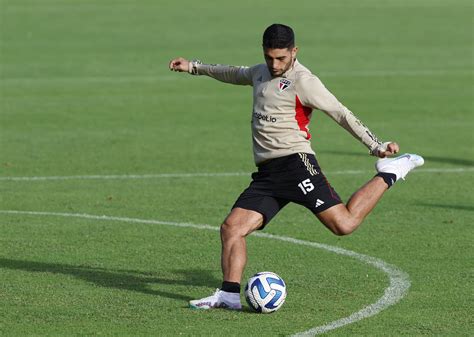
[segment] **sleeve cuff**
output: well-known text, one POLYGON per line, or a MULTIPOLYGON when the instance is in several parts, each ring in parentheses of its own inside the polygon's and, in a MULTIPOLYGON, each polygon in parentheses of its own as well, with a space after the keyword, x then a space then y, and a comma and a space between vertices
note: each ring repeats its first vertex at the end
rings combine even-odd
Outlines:
POLYGON ((189 62, 188 69, 188 73, 190 73, 192 75, 198 75, 198 66, 203 63, 199 60, 193 60, 189 62))
POLYGON ((386 151, 387 147, 390 143, 393 143, 390 141, 382 143, 380 143, 376 144, 376 146, 372 148, 368 153, 374 156, 378 157, 378 153, 381 151, 386 151))

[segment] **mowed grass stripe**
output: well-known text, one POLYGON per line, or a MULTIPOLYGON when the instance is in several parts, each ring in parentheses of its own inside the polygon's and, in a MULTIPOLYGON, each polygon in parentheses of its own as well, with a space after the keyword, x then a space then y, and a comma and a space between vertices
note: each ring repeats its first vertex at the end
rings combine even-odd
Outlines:
MULTIPOLYGON (((36 181, 59 180, 105 180, 140 179, 181 178, 219 177, 246 176, 250 176, 251 172, 213 172, 207 173, 172 173, 150 174, 108 175, 86 175, 64 176, 46 176, 0 177, 0 181, 36 181)), ((429 168, 425 169, 421 168, 414 171, 411 173, 453 173, 457 174, 474 172, 474 167, 468 167, 464 168, 429 168)), ((353 175, 373 173, 373 171, 365 170, 342 170, 340 171, 324 172, 329 175, 353 175)))
MULTIPOLYGON (((334 237, 316 222, 313 215, 296 205, 289 205, 264 232, 343 247, 389 261, 408 273, 413 287, 400 303, 372 318, 328 332, 327 336, 468 336, 472 334, 472 286, 468 271, 473 259, 471 223, 473 214, 471 129, 472 121, 472 4, 466 0, 451 2, 440 0, 370 0, 333 2, 315 1, 298 4, 275 0, 270 7, 264 2, 246 1, 236 4, 185 1, 179 4, 151 1, 110 0, 73 2, 64 0, 2 0, 1 70, 0 177, 19 177, 93 175, 98 179, 82 180, 35 181, 1 180, 0 209, 76 212, 153 219, 218 224, 249 180, 248 172, 253 170, 249 132, 251 89, 223 85, 210 79, 172 73, 166 68, 171 57, 198 58, 207 63, 250 65, 263 62, 260 39, 264 28, 275 21, 288 24, 295 29, 300 61, 319 76, 325 85, 383 140, 395 140, 406 150, 426 156, 426 165, 385 196, 360 229, 349 237, 334 237), (243 176, 138 178, 145 173, 163 173, 244 172, 243 176), (458 171, 453 173, 427 173, 438 168, 458 171), (137 176, 133 181, 116 178, 125 174, 137 176), (112 180, 98 180, 105 172, 112 180)), ((344 317, 377 300, 388 284, 385 274, 367 265, 330 253, 282 242, 250 237, 248 274, 265 269, 283 273, 294 287, 283 310, 269 316, 221 311, 192 312, 185 307, 187 299, 207 296, 220 282, 220 241, 216 231, 71 218, 2 215, 2 304, 0 334, 8 336, 37 335, 167 335, 253 335, 257 328, 261 336, 288 335, 344 317)), ((333 121, 315 112, 311 125, 315 147, 330 179, 342 197, 347 197, 374 173, 359 172, 372 169, 373 159, 333 121), (353 173, 335 173, 347 169, 353 173)))
MULTIPOLYGON (((29 84, 54 84, 77 83, 98 83, 119 84, 139 82, 152 82, 175 81, 180 81, 183 79, 175 74, 171 75, 162 75, 158 74, 154 76, 147 75, 137 76, 88 76, 66 77, 20 77, 16 78, 0 77, 0 85, 29 84)), ((470 69, 442 70, 429 69, 423 70, 419 69, 415 70, 350 70, 342 72, 338 72, 322 71, 317 73, 318 76, 325 77, 390 77, 394 76, 399 77, 435 77, 440 76, 444 77, 449 76, 470 76, 474 74, 474 70, 470 69)))
MULTIPOLYGON (((251 233, 252 236, 292 243, 292 244, 325 250, 340 255, 350 257, 372 266, 384 272, 389 278, 389 286, 384 290, 384 294, 375 302, 348 316, 323 325, 314 327, 306 331, 297 334, 294 336, 310 336, 322 334, 327 332, 359 321, 376 315, 380 312, 397 303, 406 295, 411 284, 408 275, 395 266, 387 263, 380 259, 369 256, 338 247, 318 243, 309 241, 296 239, 289 237, 259 232, 251 233)), ((153 220, 130 218, 126 217, 102 216, 86 214, 28 211, 0 210, 0 213, 7 214, 38 216, 48 216, 59 217, 80 218, 104 221, 113 221, 146 224, 164 225, 176 227, 218 231, 219 227, 203 224, 198 224, 153 220)))

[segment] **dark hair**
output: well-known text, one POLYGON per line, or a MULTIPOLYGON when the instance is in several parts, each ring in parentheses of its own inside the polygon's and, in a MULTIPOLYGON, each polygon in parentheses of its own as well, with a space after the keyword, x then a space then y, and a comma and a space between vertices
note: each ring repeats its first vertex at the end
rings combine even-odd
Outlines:
POLYGON ((264 30, 263 39, 263 44, 262 44, 264 48, 276 49, 293 48, 295 45, 295 39, 293 30, 288 26, 281 24, 272 24, 264 30))

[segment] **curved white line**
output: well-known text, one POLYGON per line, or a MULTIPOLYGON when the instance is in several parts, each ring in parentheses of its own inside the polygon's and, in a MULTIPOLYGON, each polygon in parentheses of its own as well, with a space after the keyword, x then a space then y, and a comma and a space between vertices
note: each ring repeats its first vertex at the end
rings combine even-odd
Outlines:
MULTIPOLYGON (((0 177, 0 181, 38 181, 61 180, 116 180, 139 179, 181 178, 206 177, 222 177, 245 176, 250 176, 251 172, 218 172, 198 173, 172 173, 150 174, 139 174, 117 175, 84 175, 62 176, 24 176, 0 177)), ((412 172, 414 173, 463 173, 474 172, 474 167, 466 167, 464 168, 420 168, 412 172)), ((348 175, 367 174, 374 173, 374 171, 368 170, 342 170, 338 171, 325 171, 325 175, 348 175)))
MULTIPOLYGON (((337 247, 313 242, 259 232, 256 232, 251 235, 259 237, 288 242, 299 245, 307 246, 328 251, 337 254, 353 258, 370 265, 384 272, 389 277, 390 285, 384 290, 384 295, 375 302, 354 313, 349 316, 329 323, 322 326, 318 326, 304 332, 295 334, 294 336, 311 336, 321 334, 330 331, 375 315, 381 311, 395 304, 405 296, 410 286, 409 276, 404 272, 393 265, 387 263, 380 259, 337 247)), ((0 210, 0 213, 6 214, 52 216, 80 218, 98 220, 114 221, 135 223, 164 225, 189 228, 218 231, 219 227, 207 225, 187 223, 182 223, 121 217, 101 216, 87 214, 44 212, 5 210, 0 210)))

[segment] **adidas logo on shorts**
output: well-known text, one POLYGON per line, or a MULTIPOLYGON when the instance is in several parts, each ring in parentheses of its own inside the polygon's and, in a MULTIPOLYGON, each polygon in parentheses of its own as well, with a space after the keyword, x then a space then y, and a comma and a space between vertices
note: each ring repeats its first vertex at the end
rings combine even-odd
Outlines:
POLYGON ((323 201, 319 199, 317 199, 315 206, 317 208, 325 203, 323 202, 325 201, 323 201))

